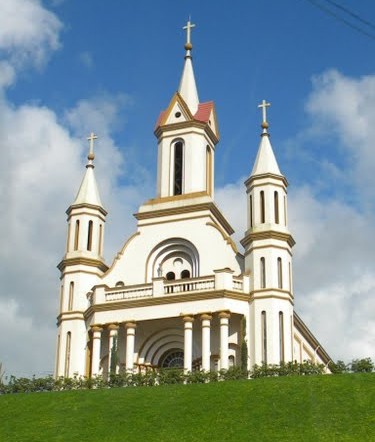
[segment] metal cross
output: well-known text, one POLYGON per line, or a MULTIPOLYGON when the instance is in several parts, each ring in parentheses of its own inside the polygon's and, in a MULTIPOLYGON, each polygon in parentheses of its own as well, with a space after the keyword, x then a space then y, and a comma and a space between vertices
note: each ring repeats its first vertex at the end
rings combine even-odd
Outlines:
POLYGON ((187 39, 186 44, 191 44, 191 29, 195 27, 195 24, 192 24, 189 16, 189 19, 186 26, 183 27, 183 29, 187 31, 187 39))
POLYGON ((90 155, 91 153, 91 156, 94 152, 94 141, 98 138, 92 131, 89 137, 88 136, 87 139, 90 143, 89 152, 90 155))
POLYGON ((266 108, 272 105, 270 104, 272 103, 267 103, 266 100, 262 100, 262 102, 259 106, 258 104, 258 108, 262 108, 262 113, 263 123, 266 123, 267 121, 266 108))

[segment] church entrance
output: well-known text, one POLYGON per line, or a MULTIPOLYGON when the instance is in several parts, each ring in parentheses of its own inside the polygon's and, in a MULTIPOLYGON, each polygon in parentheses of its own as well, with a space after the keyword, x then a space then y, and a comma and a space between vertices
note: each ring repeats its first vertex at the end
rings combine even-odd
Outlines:
POLYGON ((159 364, 160 368, 183 368, 184 366, 184 354, 182 350, 178 349, 172 349, 174 350, 170 350, 163 355, 160 359, 160 360, 159 364))

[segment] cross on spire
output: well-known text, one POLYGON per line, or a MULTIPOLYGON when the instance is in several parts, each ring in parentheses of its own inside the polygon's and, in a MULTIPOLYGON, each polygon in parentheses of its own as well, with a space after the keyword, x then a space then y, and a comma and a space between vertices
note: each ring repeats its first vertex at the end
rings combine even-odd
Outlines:
POLYGON ((267 107, 271 107, 271 103, 265 102, 267 101, 263 99, 261 104, 257 105, 259 106, 257 107, 262 109, 262 122, 261 126, 263 129, 263 133, 267 134, 267 130, 269 126, 267 120, 267 107))
POLYGON ((263 123, 267 123, 267 121, 266 108, 271 106, 271 103, 267 103, 266 100, 262 100, 262 103, 258 105, 258 108, 262 108, 262 115, 263 123))
POLYGON ((191 20, 190 16, 187 23, 183 28, 185 31, 186 29, 187 37, 186 43, 185 45, 185 49, 188 50, 192 49, 191 38, 191 29, 195 27, 195 24, 192 24, 190 20, 191 20))
POLYGON ((91 132, 90 136, 86 138, 89 142, 89 153, 87 158, 89 159, 88 165, 92 166, 93 165, 93 161, 95 157, 94 152, 94 142, 97 138, 98 140, 98 136, 93 133, 95 132, 91 132))

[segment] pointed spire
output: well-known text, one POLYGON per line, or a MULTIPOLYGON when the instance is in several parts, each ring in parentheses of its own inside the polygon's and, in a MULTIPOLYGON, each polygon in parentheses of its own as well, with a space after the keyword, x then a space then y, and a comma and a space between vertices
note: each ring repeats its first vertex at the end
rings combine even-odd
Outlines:
POLYGON ((261 123, 262 130, 261 139, 257 155, 254 166, 252 171, 251 176, 263 174, 267 173, 271 173, 277 175, 282 175, 279 168, 272 148, 268 131, 269 125, 267 121, 267 117, 266 110, 272 104, 265 101, 267 100, 263 100, 262 103, 257 107, 262 109, 262 125, 261 123))
POLYGON ((92 132, 87 139, 89 142, 89 152, 87 157, 88 161, 86 168, 87 169, 76 197, 72 205, 84 204, 88 204, 102 207, 102 205, 96 181, 94 173, 94 166, 93 162, 95 158, 94 151, 94 142, 98 137, 92 132))
POLYGON ((191 53, 192 49, 191 36, 191 30, 196 24, 192 24, 189 16, 188 24, 182 28, 187 31, 187 38, 185 46, 186 53, 185 58, 185 62, 183 71, 178 91, 184 100, 187 104, 191 113, 194 115, 198 109, 199 99, 195 79, 192 62, 192 57, 191 53))

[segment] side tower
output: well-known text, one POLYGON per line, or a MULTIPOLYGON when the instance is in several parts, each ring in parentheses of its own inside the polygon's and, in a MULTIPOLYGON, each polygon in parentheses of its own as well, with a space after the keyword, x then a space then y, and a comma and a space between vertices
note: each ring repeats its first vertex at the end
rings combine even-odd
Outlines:
POLYGON ((85 361, 89 359, 89 342, 84 319, 84 312, 87 308, 87 301, 86 294, 91 287, 97 284, 99 278, 107 269, 103 257, 104 226, 107 213, 102 206, 94 173, 94 159, 93 144, 96 137, 92 132, 89 138, 90 146, 86 171, 77 195, 73 203, 67 210, 68 220, 68 228, 66 250, 63 260, 59 263, 58 268, 61 273, 60 306, 57 320, 58 330, 58 337, 55 370, 55 377, 62 376, 71 377, 75 373, 88 373, 89 368, 85 361), (81 356, 86 353, 86 358, 81 356))
POLYGON ((259 364, 276 364, 293 360, 293 300, 292 277, 292 248, 295 243, 288 229, 287 218, 287 180, 281 173, 271 146, 266 117, 266 109, 270 104, 263 101, 260 106, 263 111, 263 118, 261 139, 255 163, 251 175, 245 182, 247 194, 247 230, 241 242, 245 249, 245 269, 251 273, 250 329, 249 344, 250 365, 259 364))

